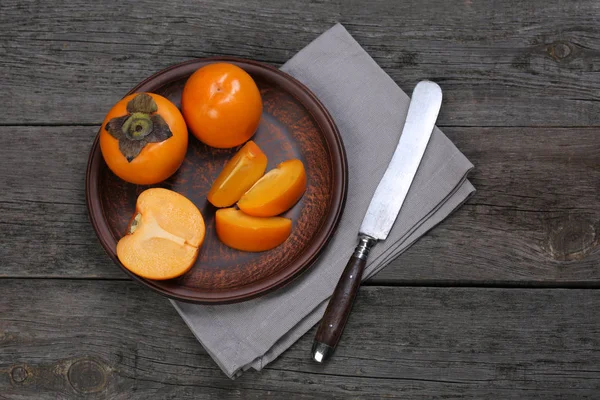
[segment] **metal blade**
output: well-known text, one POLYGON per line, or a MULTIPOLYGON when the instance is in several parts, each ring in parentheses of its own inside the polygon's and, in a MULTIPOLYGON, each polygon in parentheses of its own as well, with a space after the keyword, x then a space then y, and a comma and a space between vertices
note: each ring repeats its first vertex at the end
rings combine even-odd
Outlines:
POLYGON ((360 233, 368 235, 379 240, 384 240, 388 235, 402 206, 418 168, 430 138, 441 106, 442 98, 441 88, 436 84, 430 81, 422 81, 417 84, 413 92, 405 124, 397 147, 390 163, 374 194, 361 226, 360 233))

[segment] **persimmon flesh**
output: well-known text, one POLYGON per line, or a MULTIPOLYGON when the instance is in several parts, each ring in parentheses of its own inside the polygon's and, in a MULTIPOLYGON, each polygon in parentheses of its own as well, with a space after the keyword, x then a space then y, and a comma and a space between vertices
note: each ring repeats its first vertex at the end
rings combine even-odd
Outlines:
POLYGON ((280 163, 277 167, 266 174, 251 187, 241 198, 236 205, 245 213, 252 216, 261 217, 270 217, 278 215, 290 209, 302 196, 306 189, 307 180, 304 165, 299 159, 292 159, 280 163))
POLYGON ((193 266, 205 237, 205 226, 203 218, 197 207, 188 199, 182 195, 166 189, 158 188, 151 188, 141 193, 137 199, 136 210, 128 229, 127 234, 117 243, 117 255, 122 264, 133 273, 147 279, 162 280, 175 278, 187 272, 193 266))
POLYGON ((217 207, 229 207, 236 203, 247 190, 258 180, 263 176, 267 165, 267 157, 253 141, 248 141, 227 163, 213 184, 207 196, 210 203, 217 207))
POLYGON ((239 250, 251 252, 259 252, 269 250, 278 246, 284 242, 289 237, 292 227, 292 220, 281 217, 275 217, 263 218, 250 216, 237 209, 231 208, 217 210, 215 219, 217 234, 222 243, 230 247, 239 250))

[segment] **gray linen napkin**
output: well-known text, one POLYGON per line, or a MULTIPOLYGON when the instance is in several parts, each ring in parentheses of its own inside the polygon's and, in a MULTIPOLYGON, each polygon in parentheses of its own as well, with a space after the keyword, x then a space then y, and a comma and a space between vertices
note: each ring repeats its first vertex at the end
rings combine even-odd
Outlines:
MULTIPOLYGON (((173 301, 173 305, 206 350, 228 376, 233 378, 249 368, 260 370, 289 347, 319 321, 344 267, 357 242, 357 233, 370 199, 390 160, 398 142, 410 99, 361 47, 341 25, 337 24, 316 39, 287 62, 281 69, 301 81, 313 91, 331 113, 343 137, 349 163, 349 184, 346 206, 337 230, 329 245, 312 268, 290 284, 267 295, 242 303, 227 305, 197 305, 173 301)), ((466 175, 473 166, 439 129, 435 128, 422 162, 400 214, 387 240, 377 244, 373 250, 365 274, 365 278, 372 276, 463 203, 475 189, 466 179, 466 175)), ((306 348, 306 359, 310 361, 310 349, 306 348)))

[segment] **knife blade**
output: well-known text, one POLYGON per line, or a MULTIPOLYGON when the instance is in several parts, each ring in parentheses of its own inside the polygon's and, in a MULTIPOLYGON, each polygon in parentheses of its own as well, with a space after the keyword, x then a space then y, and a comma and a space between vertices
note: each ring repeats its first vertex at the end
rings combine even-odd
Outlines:
POLYGON ((312 349, 312 359, 320 363, 329 358, 333 353, 340 339, 357 293, 370 251, 377 241, 386 239, 401 209, 420 164, 433 130, 442 103, 442 91, 438 85, 430 81, 421 81, 416 86, 413 92, 405 122, 399 142, 388 166, 375 191, 358 232, 359 242, 340 278, 319 326, 312 349))

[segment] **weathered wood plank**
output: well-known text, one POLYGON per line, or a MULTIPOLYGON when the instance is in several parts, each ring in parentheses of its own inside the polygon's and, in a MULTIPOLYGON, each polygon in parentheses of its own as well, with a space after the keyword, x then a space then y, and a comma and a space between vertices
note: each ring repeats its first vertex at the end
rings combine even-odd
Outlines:
POLYGON ((0 252, 2 259, 2 268, 0 276, 55 276, 124 278, 125 274, 117 269, 101 247, 89 222, 85 200, 85 173, 88 153, 98 127, 0 127, 0 188, 0 228, 2 233, 0 237, 0 252))
POLYGON ((581 126, 600 125, 600 73, 600 4, 593 0, 573 2, 537 0, 524 3, 514 0, 498 2, 492 0, 478 1, 416 0, 397 2, 382 0, 370 1, 368 7, 361 2, 293 2, 282 6, 278 0, 208 0, 201 2, 190 0, 120 2, 108 0, 97 2, 60 0, 49 3, 35 1, 3 0, 0 6, 0 74, 3 78, 3 95, 0 99, 1 124, 99 124, 112 104, 140 80, 169 65, 196 57, 215 55, 231 55, 255 59, 279 65, 336 22, 342 22, 383 68, 406 90, 411 90, 419 79, 428 78, 438 81, 444 89, 445 101, 439 123, 444 126, 581 126))
MULTIPOLYGON (((600 203, 600 128, 446 128, 446 133, 477 167, 470 177, 479 192, 454 215, 424 237, 411 249, 373 279, 373 283, 454 283, 585 284, 596 285, 600 283, 600 203)), ((0 127, 0 171, 0 223, 3 233, 0 243, 3 265, 0 277, 88 277, 125 278, 102 251, 88 221, 85 205, 84 183, 87 155, 97 128, 93 126, 71 127, 0 127)))
POLYGON ((165 299, 129 282, 54 280, 2 280, 0 285, 4 300, 0 306, 0 392, 4 398, 69 399, 86 393, 88 398, 135 399, 160 398, 232 398, 249 399, 280 398, 285 395, 295 398, 465 398, 593 398, 600 389, 600 338, 600 320, 596 312, 600 304, 600 292, 594 290, 399 288, 366 287, 362 289, 342 342, 333 359, 323 367, 308 361, 314 329, 261 373, 249 372, 233 382, 223 375, 165 299))
POLYGON ((594 285, 599 284, 600 237, 600 129, 494 128, 445 128, 446 133, 476 166, 470 177, 478 192, 458 212, 432 231, 377 276, 381 281, 398 282, 424 281, 449 283, 472 280, 476 283, 574 283, 587 282, 594 285))

